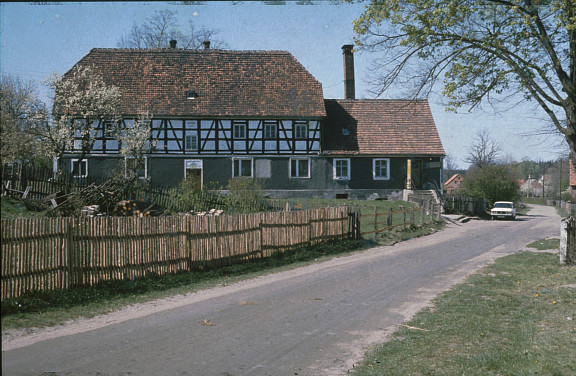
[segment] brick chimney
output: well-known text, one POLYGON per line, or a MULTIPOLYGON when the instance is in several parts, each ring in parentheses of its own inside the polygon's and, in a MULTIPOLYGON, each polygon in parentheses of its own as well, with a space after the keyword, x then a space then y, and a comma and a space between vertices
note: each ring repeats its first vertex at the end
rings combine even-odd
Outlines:
POLYGON ((177 41, 175 40, 170 40, 170 48, 172 49, 176 49, 177 41))
POLYGON ((344 71, 344 95, 345 99, 355 99, 355 87, 354 66, 353 45, 345 45, 341 47, 343 51, 344 71))
POLYGON ((204 50, 209 50, 210 48, 210 41, 208 40, 204 40, 203 42, 204 50))

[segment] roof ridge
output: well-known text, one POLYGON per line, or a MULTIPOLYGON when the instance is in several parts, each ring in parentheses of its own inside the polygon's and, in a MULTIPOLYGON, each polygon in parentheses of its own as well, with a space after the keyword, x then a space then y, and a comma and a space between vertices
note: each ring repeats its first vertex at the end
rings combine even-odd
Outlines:
POLYGON ((289 51, 283 50, 229 50, 215 49, 211 48, 207 50, 205 49, 188 49, 178 48, 174 49, 170 48, 124 48, 102 47, 94 47, 89 51, 122 52, 140 52, 144 53, 159 52, 171 52, 194 53, 232 53, 236 54, 250 53, 273 54, 286 54, 293 55, 289 51))

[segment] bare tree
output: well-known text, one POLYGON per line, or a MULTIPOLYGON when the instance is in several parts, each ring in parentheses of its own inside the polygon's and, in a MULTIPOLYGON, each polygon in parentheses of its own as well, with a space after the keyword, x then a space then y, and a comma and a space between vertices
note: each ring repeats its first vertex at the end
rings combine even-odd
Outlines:
POLYGON ((471 164, 471 167, 483 168, 489 166, 495 165, 498 163, 501 153, 501 148, 499 144, 490 134, 485 128, 477 133, 473 143, 470 147, 468 154, 465 158, 465 161, 471 164))
POLYGON ((188 23, 188 28, 185 32, 181 32, 179 26, 176 12, 167 9, 157 11, 151 16, 146 18, 144 23, 140 24, 134 23, 129 32, 121 37, 118 46, 122 48, 135 48, 139 49, 148 48, 164 48, 168 47, 171 40, 176 40, 180 47, 187 49, 198 49, 203 46, 203 41, 210 40, 212 48, 225 48, 227 44, 215 38, 216 32, 210 29, 197 29, 191 20, 188 23))
POLYGON ((36 86, 32 81, 24 82, 18 78, 7 75, 2 76, 0 84, 0 112, 1 140, 0 155, 2 163, 15 162, 26 162, 42 156, 40 145, 38 140, 35 135, 35 129, 43 127, 47 120, 47 112, 46 105, 37 98, 36 93, 36 86))
POLYGON ((447 154, 444 159, 444 170, 445 174, 444 179, 447 180, 451 178, 454 174, 457 169, 457 166, 454 158, 452 154, 447 154))

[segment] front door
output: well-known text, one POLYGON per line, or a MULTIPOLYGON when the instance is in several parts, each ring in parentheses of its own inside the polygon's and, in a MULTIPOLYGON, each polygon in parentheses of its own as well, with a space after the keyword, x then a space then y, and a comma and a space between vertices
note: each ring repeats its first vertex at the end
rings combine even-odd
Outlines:
POLYGON ((411 177, 412 181, 412 185, 414 189, 418 190, 422 189, 423 179, 423 160, 421 159, 413 159, 412 162, 412 172, 411 177))

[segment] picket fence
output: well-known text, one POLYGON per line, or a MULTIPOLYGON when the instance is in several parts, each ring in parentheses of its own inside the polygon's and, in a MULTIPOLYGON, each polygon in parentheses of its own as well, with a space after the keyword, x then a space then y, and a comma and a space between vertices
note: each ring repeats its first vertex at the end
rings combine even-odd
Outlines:
POLYGON ((349 208, 336 207, 289 212, 272 212, 241 215, 152 217, 135 218, 129 217, 13 219, 2 220, 1 237, 1 260, 2 264, 1 287, 1 299, 17 297, 26 292, 69 288, 77 286, 90 286, 102 281, 117 280, 131 280, 147 276, 206 269, 267 257, 275 253, 313 245, 327 240, 347 238, 350 234, 349 208))

